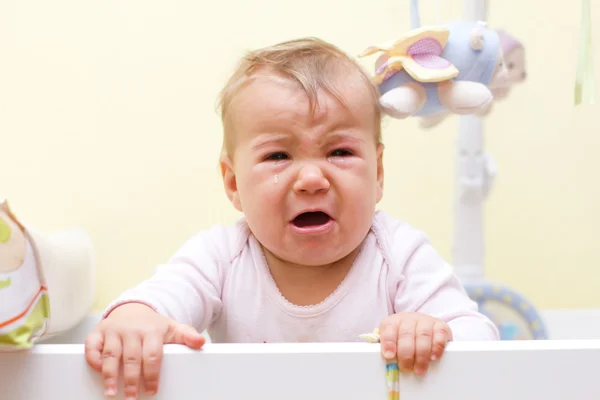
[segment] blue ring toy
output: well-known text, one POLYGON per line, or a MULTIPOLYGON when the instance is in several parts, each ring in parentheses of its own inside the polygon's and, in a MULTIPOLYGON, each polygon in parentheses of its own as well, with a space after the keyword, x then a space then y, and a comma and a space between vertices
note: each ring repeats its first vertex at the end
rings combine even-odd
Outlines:
MULTIPOLYGON (((469 296, 473 301, 477 302, 482 313, 487 314, 485 311, 485 303, 494 301, 505 305, 509 308, 518 313, 524 320, 534 340, 544 340, 548 339, 546 328, 542 319, 533 305, 523 296, 509 287, 501 284, 497 284, 489 282, 481 282, 479 283, 465 283, 464 286, 469 296)), ((499 326, 501 338, 501 340, 511 340, 510 333, 506 332, 499 326)), ((493 322, 500 325, 497 320, 493 322)))

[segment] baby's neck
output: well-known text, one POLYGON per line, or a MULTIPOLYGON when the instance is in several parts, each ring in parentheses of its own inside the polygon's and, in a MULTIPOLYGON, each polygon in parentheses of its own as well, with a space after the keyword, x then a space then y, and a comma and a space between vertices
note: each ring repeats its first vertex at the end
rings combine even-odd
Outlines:
POLYGON ((278 258, 266 249, 263 248, 268 266, 272 276, 282 296, 291 303, 300 306, 307 306, 316 305, 320 303, 333 293, 343 281, 351 268, 359 251, 359 247, 347 256, 331 264, 319 266, 308 266, 292 264, 278 258))

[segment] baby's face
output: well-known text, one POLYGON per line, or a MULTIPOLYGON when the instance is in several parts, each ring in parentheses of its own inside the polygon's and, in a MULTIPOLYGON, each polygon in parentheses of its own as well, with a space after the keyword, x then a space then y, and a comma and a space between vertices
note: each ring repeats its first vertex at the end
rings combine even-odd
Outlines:
POLYGON ((375 115, 368 90, 349 78, 341 87, 341 95, 347 104, 347 109, 325 93, 321 93, 316 111, 311 116, 307 95, 293 83, 284 79, 265 75, 258 78, 241 91, 233 101, 230 126, 234 144, 232 168, 224 171, 224 182, 230 198, 238 210, 243 211, 253 233, 262 245, 282 261, 303 265, 326 265, 345 257, 358 247, 370 228, 376 205, 382 195, 382 146, 377 144, 375 115))

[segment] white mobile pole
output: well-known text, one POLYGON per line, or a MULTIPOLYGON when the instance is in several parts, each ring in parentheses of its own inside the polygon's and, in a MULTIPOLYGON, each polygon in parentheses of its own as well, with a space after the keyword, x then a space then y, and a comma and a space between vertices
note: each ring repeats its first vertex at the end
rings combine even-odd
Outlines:
MULTIPOLYGON (((496 168, 490 156, 484 152, 483 118, 475 115, 468 115, 459 117, 456 147, 456 174, 454 210, 453 262, 457 274, 461 280, 466 281, 480 280, 484 278, 484 242, 483 219, 483 204, 491 188, 496 172, 496 168)), ((487 0, 465 0, 465 13, 468 20, 487 21, 487 0)))

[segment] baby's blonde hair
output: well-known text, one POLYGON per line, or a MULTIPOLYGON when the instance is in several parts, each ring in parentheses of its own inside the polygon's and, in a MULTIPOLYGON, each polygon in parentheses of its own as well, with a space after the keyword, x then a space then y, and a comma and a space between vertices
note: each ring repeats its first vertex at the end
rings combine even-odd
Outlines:
POLYGON ((358 63, 337 47, 318 38, 309 37, 284 42, 250 52, 244 56, 222 90, 219 97, 219 103, 224 130, 223 145, 223 151, 226 155, 231 149, 231 141, 227 126, 227 120, 231 102, 238 90, 246 84, 256 71, 267 69, 267 70, 296 82, 306 92, 312 112, 316 109, 319 90, 323 90, 337 100, 346 108, 346 102, 342 97, 338 88, 341 74, 349 76, 357 76, 364 84, 372 101, 376 130, 375 134, 377 142, 381 142, 381 113, 379 105, 379 91, 369 75, 358 63))

